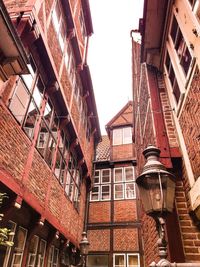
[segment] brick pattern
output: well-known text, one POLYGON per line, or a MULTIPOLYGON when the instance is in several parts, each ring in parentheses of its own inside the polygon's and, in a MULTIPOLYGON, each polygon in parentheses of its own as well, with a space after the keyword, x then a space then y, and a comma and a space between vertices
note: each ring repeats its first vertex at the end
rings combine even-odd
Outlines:
POLYGON ((159 237, 158 236, 156 229, 155 222, 152 218, 143 213, 142 218, 141 216, 142 226, 142 231, 143 243, 145 255, 145 262, 146 266, 149 266, 152 261, 158 262, 157 261, 159 260, 158 251, 157 241, 159 237))
POLYGON ((40 152, 35 151, 31 167, 29 174, 29 177, 27 183, 27 187, 30 192, 34 195, 35 195, 38 200, 44 205, 46 197, 47 188, 48 188, 49 181, 52 177, 52 175, 51 171, 46 165, 46 164, 41 157, 39 153, 40 152))
POLYGON ((136 92, 134 90, 134 99, 135 97, 135 93, 138 98, 136 101, 136 106, 138 106, 137 110, 135 112, 135 146, 136 150, 137 168, 137 174, 140 174, 142 172, 142 168, 144 164, 144 158, 142 153, 144 149, 148 144, 152 144, 155 145, 156 143, 153 125, 152 113, 150 104, 149 99, 148 82, 146 72, 146 65, 142 63, 141 68, 141 85, 136 92))
POLYGON ((183 181, 178 182, 176 188, 176 204, 178 215, 183 242, 183 246, 186 260, 189 261, 200 261, 200 233, 198 227, 194 222, 189 214, 190 206, 188 194, 189 188, 188 180, 186 174, 185 166, 183 166, 183 181))
POLYGON ((200 176, 200 131, 199 133, 200 121, 199 112, 200 100, 199 96, 200 90, 200 75, 198 67, 196 67, 196 68, 193 79, 191 84, 190 89, 185 102, 184 107, 179 120, 187 150, 190 161, 194 175, 196 179, 200 176))
POLYGON ((138 249, 138 230, 136 229, 125 228, 123 229, 114 229, 113 232, 114 237, 113 238, 113 250, 117 252, 118 251, 124 251, 122 252, 129 251, 137 251, 138 249))
POLYGON ((111 219, 110 214, 111 207, 111 203, 109 202, 101 201, 103 202, 90 202, 89 207, 89 216, 88 223, 97 223, 110 222, 111 219))
POLYGON ((106 229, 101 229, 103 230, 90 230, 87 232, 87 236, 90 243, 90 249, 91 253, 93 251, 103 252, 104 251, 110 251, 110 230, 106 229))
POLYGON ((133 159, 133 144, 124 144, 122 145, 112 146, 112 149, 111 160, 116 161, 122 159, 128 159, 126 160, 131 159, 133 159))
POLYGON ((114 221, 117 222, 128 222, 135 221, 137 220, 137 216, 136 201, 130 200, 123 200, 121 201, 115 201, 114 204, 114 221))
POLYGON ((168 139, 170 147, 179 147, 178 141, 173 119, 172 110, 169 101, 165 86, 163 78, 161 75, 157 75, 158 82, 158 86, 160 91, 160 97, 163 114, 166 128, 167 132, 168 139))
POLYGON ((31 145, 29 140, 18 124, 13 118, 12 116, 0 102, 0 160, 0 169, 4 171, 11 176, 18 182, 22 180, 24 169, 27 159, 30 146, 31 145))

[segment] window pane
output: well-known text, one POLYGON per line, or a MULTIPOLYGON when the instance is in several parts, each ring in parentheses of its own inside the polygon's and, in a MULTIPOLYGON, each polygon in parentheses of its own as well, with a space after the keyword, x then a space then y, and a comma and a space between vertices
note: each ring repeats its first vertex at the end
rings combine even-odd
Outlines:
POLYGON ((133 168, 132 167, 128 167, 126 168, 125 169, 125 181, 133 181, 134 179, 133 168))
POLYGON ((123 143, 126 144, 132 143, 132 131, 131 127, 125 127, 127 128, 123 128, 123 143))
POLYGON ((43 98, 44 86, 40 78, 39 79, 34 89, 33 94, 33 98, 38 108, 40 108, 42 101, 43 98))
POLYGON ((138 267, 139 265, 139 259, 138 255, 128 255, 128 267, 138 267))
POLYGON ((200 1, 198 0, 196 0, 193 8, 194 12, 199 20, 200 17, 200 1))
POLYGON ((44 156, 47 146, 47 145, 49 138, 49 130, 44 121, 43 119, 41 122, 40 130, 37 141, 37 148, 39 152, 40 152, 42 156, 44 156))
POLYGON ((135 184, 133 183, 127 183, 126 185, 125 183, 126 193, 126 199, 131 199, 135 198, 135 184))
POLYGON ((54 172, 57 178, 59 179, 61 170, 62 160, 61 154, 60 151, 58 151, 56 157, 56 161, 55 168, 54 172))
POLYGON ((38 254, 37 267, 43 267, 44 265, 44 259, 46 248, 46 241, 42 240, 40 240, 39 249, 38 254))
POLYGON ((53 263, 53 267, 57 267, 58 262, 58 258, 59 250, 55 248, 54 250, 53 263))
POLYGON ((114 185, 115 195, 115 199, 123 199, 124 197, 123 193, 124 189, 123 191, 124 187, 123 184, 116 184, 114 185))
POLYGON ((27 230, 21 227, 19 227, 14 240, 14 251, 13 255, 12 262, 11 266, 18 266, 20 267, 21 265, 25 243, 26 242, 27 230))
POLYGON ((38 110, 35 105, 35 103, 31 100, 28 110, 26 118, 24 124, 23 128, 28 136, 32 139, 34 135, 33 135, 34 133, 35 125, 39 116, 40 115, 38 110))
POLYGON ((107 170, 102 170, 102 183, 109 183, 110 181, 110 170, 109 169, 107 170))
POLYGON ((108 255, 88 255, 87 264, 88 267, 108 267, 108 255))
POLYGON ((96 186, 92 188, 91 194, 91 198, 89 199, 94 200, 99 200, 99 186, 96 186))
POLYGON ((121 182, 123 178, 123 169, 121 168, 117 169, 119 168, 115 169, 114 170, 114 181, 117 182, 121 182))
POLYGON ((181 62, 180 63, 184 71, 185 75, 187 75, 192 59, 192 58, 190 54, 189 50, 186 45, 185 43, 185 46, 182 52, 181 62))
POLYGON ((125 267, 125 260, 124 255, 115 255, 115 267, 125 267))
POLYGON ((16 86, 15 92, 12 97, 9 107, 9 108, 19 123, 22 123, 26 110, 27 107, 30 99, 30 96, 25 86, 21 80, 19 80, 18 83, 17 88, 16 86))
POLYGON ((113 145, 117 145, 122 144, 123 137, 122 133, 122 129, 114 129, 113 132, 113 145))
POLYGON ((53 108, 51 103, 50 102, 49 100, 48 103, 46 105, 44 113, 44 117, 46 122, 49 127, 51 119, 53 112, 53 108))
POLYGON ((58 1, 57 1, 56 5, 53 11, 52 18, 53 24, 56 32, 58 33, 59 31, 60 13, 61 14, 58 1))
POLYGON ((103 185, 102 186, 101 188, 102 192, 102 200, 109 200, 110 198, 110 185, 105 185, 107 186, 103 185))
MULTIPOLYGON (((8 262, 10 258, 11 248, 12 247, 8 247, 2 246, 0 248, 0 266, 6 267, 8 266, 8 262)), ((14 222, 10 221, 9 221, 7 225, 7 228, 11 230, 11 232, 15 233, 16 228, 16 224, 14 222)), ((8 237, 8 241, 13 241, 14 239, 14 235, 11 235, 8 237)))
POLYGON ((174 82, 173 89, 173 93, 177 103, 179 102, 180 96, 181 94, 180 89, 176 80, 174 82))
POLYGON ((95 171, 94 179, 94 183, 99 183, 100 181, 100 171, 98 170, 99 171, 95 171))
POLYGON ((173 20, 171 30, 171 34, 170 32, 174 45, 176 41, 176 39, 177 31, 179 27, 178 28, 178 24, 175 17, 173 17, 173 20))
POLYGON ((35 265, 36 260, 36 256, 38 245, 39 240, 38 236, 34 235, 32 239, 31 240, 29 248, 29 252, 28 259, 27 267, 34 267, 35 265))

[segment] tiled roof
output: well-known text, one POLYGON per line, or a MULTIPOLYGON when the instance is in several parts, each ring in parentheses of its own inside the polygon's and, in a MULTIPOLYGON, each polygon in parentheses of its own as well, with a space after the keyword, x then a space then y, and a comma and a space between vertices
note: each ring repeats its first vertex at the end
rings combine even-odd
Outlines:
POLYGON ((102 141, 99 143, 98 144, 96 150, 96 159, 94 160, 99 161, 105 161, 110 160, 110 141, 107 135, 103 136, 102 137, 102 141))

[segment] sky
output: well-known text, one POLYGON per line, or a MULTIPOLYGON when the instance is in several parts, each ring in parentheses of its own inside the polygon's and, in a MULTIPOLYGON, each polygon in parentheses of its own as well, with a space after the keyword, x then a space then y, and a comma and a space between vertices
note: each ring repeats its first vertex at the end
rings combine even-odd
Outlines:
POLYGON ((100 123, 101 133, 106 135, 105 126, 124 106, 129 100, 132 100, 132 96, 131 51, 131 42, 130 31, 133 29, 138 29, 139 22, 139 18, 142 18, 143 10, 143 0, 90 0, 90 6, 92 18, 94 33, 90 38, 89 42, 88 57, 88 64, 90 68, 97 108, 100 123))

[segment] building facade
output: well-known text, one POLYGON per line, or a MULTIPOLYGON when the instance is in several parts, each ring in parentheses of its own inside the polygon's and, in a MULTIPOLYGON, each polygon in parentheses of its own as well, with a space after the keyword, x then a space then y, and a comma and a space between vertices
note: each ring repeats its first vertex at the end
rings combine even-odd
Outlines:
POLYGON ((87 267, 95 266, 114 267, 122 266, 120 267, 142 266, 142 258, 140 225, 140 221, 138 216, 137 201, 137 195, 135 183, 135 160, 134 145, 132 139, 132 103, 130 100, 106 126, 108 136, 103 136, 102 141, 98 145, 96 149, 94 164, 94 178, 90 198, 88 214, 87 227, 88 239, 90 243, 90 248, 87 267))
MULTIPOLYGON (((133 49, 133 84, 134 106, 134 133, 137 163, 137 176, 141 173, 144 163, 142 152, 150 143, 156 146, 161 150, 160 160, 176 177, 175 211, 167 219, 166 228, 168 243, 169 260, 179 262, 196 262, 200 263, 200 237, 199 224, 200 220, 199 211, 200 204, 199 167, 200 157, 199 134, 199 115, 200 102, 199 93, 200 41, 199 37, 200 29, 199 13, 200 9, 199 1, 180 0, 172 1, 148 1, 144 2, 144 13, 139 25, 139 31, 142 37, 141 46, 132 39, 133 49)), ((142 229, 144 241, 144 256, 146 265, 158 259, 157 237, 154 220, 142 213, 142 229)))
POLYGON ((88 190, 91 183, 92 163, 95 145, 101 138, 97 113, 89 67, 86 60, 88 45, 88 40, 93 31, 89 4, 87 0, 79 1, 36 1, 21 0, 23 1, 0 1, 0 56, 0 163, 0 192, 7 193, 8 197, 3 203, 2 210, 4 217, 1 225, 8 227, 16 234, 10 238, 15 242, 12 248, 0 247, 0 265, 4 267, 11 266, 36 266, 41 267, 66 266, 77 263, 79 243, 81 239, 81 234, 85 227, 85 210, 88 190))

